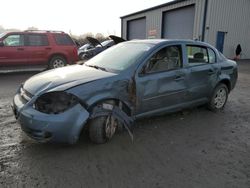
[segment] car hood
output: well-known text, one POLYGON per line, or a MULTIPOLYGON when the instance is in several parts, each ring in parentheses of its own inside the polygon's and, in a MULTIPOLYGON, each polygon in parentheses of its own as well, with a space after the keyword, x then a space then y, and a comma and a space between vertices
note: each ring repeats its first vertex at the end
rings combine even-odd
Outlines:
POLYGON ((91 37, 87 37, 87 39, 90 43, 91 44, 94 46, 101 45, 102 47, 102 44, 96 39, 91 37))
POLYGON ((23 88, 31 94, 34 95, 39 95, 39 94, 49 90, 54 91, 60 90, 64 90, 78 85, 105 78, 114 76, 116 74, 108 72, 85 66, 86 65, 72 65, 72 66, 51 70, 35 75, 30 78, 24 83, 23 88))
POLYGON ((108 36, 116 43, 114 44, 122 43, 120 42, 125 42, 126 40, 120 37, 113 35, 108 36))

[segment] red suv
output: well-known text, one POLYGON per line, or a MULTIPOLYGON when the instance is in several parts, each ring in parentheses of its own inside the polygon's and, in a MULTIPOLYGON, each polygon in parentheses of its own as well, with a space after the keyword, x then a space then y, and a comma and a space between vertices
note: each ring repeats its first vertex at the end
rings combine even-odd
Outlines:
POLYGON ((36 66, 46 66, 51 69, 64 66, 67 64, 72 64, 78 60, 77 49, 76 45, 69 35, 63 32, 53 31, 31 31, 17 32, 12 32, 0 34, 0 67, 29 66, 27 67, 36 66))

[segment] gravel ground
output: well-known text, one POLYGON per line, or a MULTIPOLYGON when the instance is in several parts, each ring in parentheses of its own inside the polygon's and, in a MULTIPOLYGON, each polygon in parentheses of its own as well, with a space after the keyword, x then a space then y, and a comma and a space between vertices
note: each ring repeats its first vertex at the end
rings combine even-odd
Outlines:
POLYGON ((22 133, 11 112, 10 103, 18 85, 34 73, 0 75, 0 83, 1 87, 0 94, 0 187, 98 187, 132 187, 139 188, 170 187, 213 188, 217 187, 224 188, 250 188, 250 61, 239 62, 239 77, 237 85, 230 95, 228 102, 223 112, 217 113, 210 112, 203 107, 193 109, 168 115, 137 121, 134 131, 135 140, 133 144, 126 132, 116 135, 112 141, 103 145, 94 145, 83 134, 79 142, 74 146, 50 144, 40 144, 33 141, 22 133))

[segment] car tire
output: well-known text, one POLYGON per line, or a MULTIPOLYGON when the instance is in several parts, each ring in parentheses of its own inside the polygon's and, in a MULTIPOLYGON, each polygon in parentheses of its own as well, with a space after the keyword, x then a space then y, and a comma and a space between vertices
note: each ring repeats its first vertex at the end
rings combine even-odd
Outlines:
POLYGON ((217 112, 217 111, 221 111, 224 107, 227 101, 228 97, 228 89, 226 85, 222 83, 220 83, 220 84, 216 86, 214 90, 212 95, 208 104, 208 108, 212 111, 217 112))
POLYGON ((55 56, 53 57, 52 57, 49 63, 49 69, 53 69, 66 66, 67 62, 66 59, 61 56, 55 56))
POLYGON ((117 127, 117 123, 113 116, 103 116, 101 117, 97 117, 93 119, 90 120, 89 125, 89 136, 91 141, 96 144, 101 144, 105 143, 112 138, 115 132, 117 127))

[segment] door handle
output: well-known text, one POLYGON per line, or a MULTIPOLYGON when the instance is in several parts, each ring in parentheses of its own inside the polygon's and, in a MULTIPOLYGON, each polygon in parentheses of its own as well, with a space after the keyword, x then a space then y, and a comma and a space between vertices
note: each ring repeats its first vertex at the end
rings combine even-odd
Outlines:
POLYGON ((216 73, 216 71, 211 69, 209 69, 208 74, 208 75, 212 75, 216 73))
POLYGON ((23 48, 17 48, 17 50, 22 51, 25 49, 23 48))
POLYGON ((176 75, 174 80, 177 81, 184 80, 184 76, 178 75, 176 75))
POLYGON ((49 47, 44 48, 47 50, 51 50, 53 48, 49 47))

